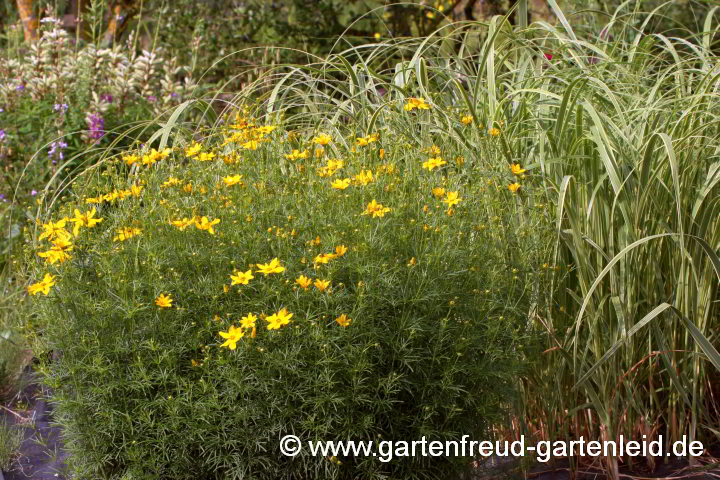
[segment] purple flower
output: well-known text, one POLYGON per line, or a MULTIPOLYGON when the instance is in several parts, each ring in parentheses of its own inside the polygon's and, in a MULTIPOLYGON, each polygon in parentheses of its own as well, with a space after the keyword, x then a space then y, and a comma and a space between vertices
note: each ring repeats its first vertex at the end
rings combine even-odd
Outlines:
POLYGON ((0 129, 0 141, 4 140, 6 136, 4 129, 0 129))
POLYGON ((179 95, 175 92, 172 92, 171 94, 171 98, 175 98, 179 95))
POLYGON ((54 104, 54 111, 57 112, 65 112, 68 110, 69 106, 69 105, 64 103, 62 104, 54 104))
POLYGON ((87 121, 89 124, 90 138, 97 140, 104 136, 104 118, 99 114, 95 113, 91 114, 87 117, 87 121))
POLYGON ((102 101, 106 102, 111 104, 113 102, 113 98, 111 94, 102 94, 100 97, 102 101))
POLYGON ((151 103, 153 103, 157 101, 157 97, 153 95, 149 95, 147 98, 147 100, 151 103))
POLYGON ((0 194, 0 200, 4 201, 2 202, 7 202, 7 200, 4 195, 5 194, 0 194))
POLYGON ((68 144, 62 141, 58 141, 52 143, 48 152, 48 157, 52 158, 52 164, 55 165, 57 161, 57 159, 53 157, 57 157, 61 160, 65 159, 64 158, 63 149, 67 148, 68 144))
POLYGON ((33 189, 31 192, 31 196, 35 196, 37 195, 37 191, 33 189))
POLYGON ((25 88, 25 86, 21 84, 22 85, 18 85, 16 88, 17 91, 23 91, 25 88))

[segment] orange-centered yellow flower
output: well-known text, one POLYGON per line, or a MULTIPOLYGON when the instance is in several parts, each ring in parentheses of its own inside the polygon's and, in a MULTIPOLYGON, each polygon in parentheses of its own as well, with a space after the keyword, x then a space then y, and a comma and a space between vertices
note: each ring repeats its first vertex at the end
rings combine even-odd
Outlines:
POLYGON ((491 128, 488 133, 492 136, 496 136, 500 135, 500 130, 497 128, 491 128))
POLYGON ((322 133, 312 138, 312 143, 320 145, 327 145, 332 140, 331 136, 324 133, 322 133))
POLYGON ((423 168, 427 169, 427 170, 431 171, 436 168, 446 164, 448 162, 444 161, 441 157, 433 157, 435 158, 431 158, 422 164, 423 168))
POLYGON ((324 280, 316 279, 314 283, 314 287, 315 286, 317 290, 321 291, 321 292, 326 290, 330 285, 330 280, 324 280))
POLYGON ((232 186, 238 184, 242 184, 242 180, 243 176, 238 174, 239 175, 227 176, 223 178, 223 182, 228 186, 232 186))
POLYGON ((202 145, 195 142, 193 142, 193 144, 185 150, 185 153, 187 157, 192 157, 198 154, 202 149, 202 145))
POLYGON ((40 292, 47 296, 50 292, 50 288, 55 285, 55 277, 48 273, 46 273, 42 281, 36 283, 28 286, 28 290, 29 294, 34 295, 40 292))
POLYGON ((232 273, 230 276, 232 280, 231 285, 247 285, 251 279, 256 278, 252 274, 252 270, 248 270, 245 272, 237 272, 233 275, 232 273))
POLYGON ((444 196, 445 194, 445 189, 441 187, 436 187, 432 189, 432 193, 436 198, 440 198, 444 196))
POLYGON ((391 208, 385 207, 381 204, 377 203, 374 198, 367 206, 365 211, 361 215, 370 215, 374 218, 379 217, 384 217, 385 214, 391 211, 391 208))
POLYGON ((473 117, 470 115, 464 115, 461 120, 463 124, 468 125, 473 122, 473 117))
POLYGON ((280 265, 278 258, 273 258, 269 263, 265 264, 257 264, 258 271, 266 276, 273 273, 281 273, 286 269, 280 265))
POLYGON ((234 326, 230 326, 228 332, 218 332, 221 337, 225 339, 224 343, 219 346, 221 347, 227 347, 231 350, 236 350, 237 342, 244 336, 244 332, 242 328, 237 328, 233 325, 234 326))
POLYGON ((334 180, 331 184, 331 187, 335 189, 342 190, 347 189, 350 184, 350 178, 347 178, 343 179, 338 179, 334 180))
POLYGON ((303 275, 300 275, 294 282, 305 290, 307 290, 312 283, 311 279, 303 275))
POLYGON ((347 327, 351 324, 352 320, 351 318, 347 317, 347 314, 343 314, 334 320, 342 327, 347 327))
POLYGON ((429 106, 423 98, 411 97, 407 99, 407 103, 403 106, 405 111, 411 111, 416 108, 426 110, 430 108, 429 106))
POLYGON ((446 198, 442 201, 447 204, 449 208, 459 203, 463 199, 458 197, 458 193, 457 191, 455 192, 448 192, 446 198))
POLYGON ((356 183, 363 186, 367 185, 373 181, 373 175, 371 170, 364 170, 366 171, 362 171, 357 175, 355 175, 354 179, 356 183))
POLYGON ((509 185, 508 184, 508 188, 512 193, 516 193, 517 191, 521 186, 519 183, 516 182, 509 185))
POLYGON ((93 207, 91 211, 83 214, 78 209, 74 209, 75 217, 70 219, 70 221, 75 223, 73 230, 73 235, 77 236, 81 227, 86 227, 90 228, 94 226, 103 220, 102 218, 93 218, 97 210, 93 207))
POLYGON ((268 322, 267 329, 269 330, 278 329, 282 326, 288 324, 293 314, 288 312, 285 307, 281 309, 281 310, 274 314, 267 317, 266 320, 268 322))
POLYGON ((347 247, 343 245, 340 245, 335 247, 335 255, 338 256, 342 256, 346 253, 348 249, 347 247))
POLYGON ((525 172, 526 170, 522 168, 519 164, 512 164, 510 167, 513 174, 518 175, 519 175, 525 172))
POLYGON ((170 224, 176 227, 182 231, 183 230, 189 226, 193 225, 195 223, 196 219, 195 217, 189 218, 182 218, 184 219, 170 221, 170 224))
POLYGON ((172 300, 171 295, 166 295, 162 292, 155 300, 155 305, 162 308, 168 308, 172 307, 172 303, 173 299, 172 300))
POLYGON ((207 230, 209 233, 214 235, 215 233, 213 226, 220 223, 220 219, 215 219, 211 221, 205 215, 199 219, 195 219, 195 225, 197 229, 203 230, 207 230))
POLYGON ((137 228, 129 227, 118 229, 116 231, 117 235, 113 239, 113 241, 124 241, 142 233, 141 229, 137 228))
POLYGON ((46 238, 50 241, 53 241, 57 239, 62 239, 68 241, 71 237, 70 233, 65 230, 65 226, 68 219, 64 218, 56 222, 49 222, 43 225, 44 232, 39 236, 39 240, 46 238))

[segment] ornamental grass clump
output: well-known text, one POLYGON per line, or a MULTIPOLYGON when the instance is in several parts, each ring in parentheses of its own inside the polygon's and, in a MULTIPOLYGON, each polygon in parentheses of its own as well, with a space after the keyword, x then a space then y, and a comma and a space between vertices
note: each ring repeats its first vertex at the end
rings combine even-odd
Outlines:
POLYGON ((74 182, 73 199, 52 210, 38 229, 31 250, 37 283, 33 283, 36 341, 60 355, 43 369, 54 392, 57 419, 64 427, 71 465, 78 474, 107 478, 448 478, 471 467, 472 458, 406 456, 385 464, 374 457, 313 457, 306 449, 293 459, 280 454, 279 440, 292 433, 304 441, 347 440, 359 441, 488 438, 491 426, 505 419, 527 342, 526 311, 532 297, 529 282, 542 252, 534 236, 542 228, 537 209, 527 209, 502 183, 512 175, 506 167, 484 172, 455 159, 429 172, 421 166, 432 149, 449 159, 457 158, 456 146, 436 134, 406 142, 373 131, 372 142, 356 142, 357 135, 323 132, 287 133, 282 124, 238 114, 204 141, 155 150, 156 162, 143 162, 154 150, 126 151, 74 182), (519 214, 535 220, 537 229, 512 227, 519 214), (345 189, 332 188, 339 178, 349 179, 345 189), (448 192, 439 198, 432 193, 438 187, 448 192))

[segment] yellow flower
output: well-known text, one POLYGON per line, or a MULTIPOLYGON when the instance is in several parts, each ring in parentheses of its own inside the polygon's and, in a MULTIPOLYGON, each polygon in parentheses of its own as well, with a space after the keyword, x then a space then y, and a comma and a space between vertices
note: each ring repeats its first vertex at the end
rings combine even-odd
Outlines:
POLYGON ((305 290, 307 290, 312 283, 312 280, 307 277, 303 275, 299 276, 294 282, 305 290))
POLYGON ((500 131, 498 128, 494 128, 494 127, 490 129, 488 133, 492 136, 496 136, 500 135, 500 131))
POLYGON ((385 150, 382 148, 381 147, 378 151, 378 155, 381 160, 384 159, 385 154, 385 150))
POLYGON ((380 217, 384 217, 385 214, 391 211, 391 209, 382 205, 377 203, 374 198, 368 205, 362 215, 372 215, 373 218, 380 217))
POLYGON ((473 121, 473 117, 470 115, 464 115, 461 120, 463 124, 468 125, 472 123, 473 121))
POLYGON ((264 135, 268 134, 275 130, 278 127, 274 126, 263 126, 255 128, 255 132, 260 133, 258 134, 264 135))
POLYGON ((172 303, 173 299, 172 300, 171 295, 166 295, 162 292, 155 300, 155 305, 162 308, 168 308, 172 307, 172 303))
POLYGON ((132 155, 123 156, 122 158, 125 163, 129 166, 130 166, 139 161, 139 157, 137 155, 131 154, 132 155))
POLYGON ((137 228, 132 228, 128 227, 126 228, 116 229, 117 235, 113 239, 113 241, 124 241, 142 233, 141 229, 137 228))
POLYGON ((193 143, 190 147, 185 150, 185 154, 187 157, 191 157, 191 158, 199 153, 202 149, 202 145, 195 142, 193 142, 193 143))
POLYGON ((436 168, 446 164, 448 162, 444 161, 441 157, 433 157, 435 158, 431 158, 422 164, 423 168, 427 169, 427 170, 431 171, 436 168))
POLYGON ((457 191, 453 192, 448 192, 446 198, 442 201, 447 204, 449 208, 459 203, 463 199, 458 197, 458 192, 457 191))
POLYGON ((251 279, 256 278, 252 274, 252 270, 248 270, 245 272, 238 272, 234 275, 231 274, 230 276, 232 280, 231 285, 236 285, 240 284, 243 285, 247 285, 251 279))
POLYGON ((431 145, 433 146, 429 147, 428 152, 431 156, 440 156, 441 152, 440 148, 435 145, 431 145))
POLYGON ((432 189, 432 193, 435 197, 440 198, 445 195, 445 189, 441 187, 436 187, 432 189))
POLYGON ((179 185, 181 183, 179 179, 172 176, 170 177, 169 177, 167 181, 163 182, 162 186, 165 187, 170 187, 175 185, 179 185))
POLYGON ((202 162, 209 161, 213 160, 216 156, 216 154, 214 153, 202 152, 197 158, 197 160, 202 162))
POLYGON ((332 139, 332 137, 331 136, 324 133, 322 133, 312 138, 312 143, 320 145, 328 145, 332 139))
POLYGON ((242 184, 241 180, 243 177, 243 175, 239 175, 227 176, 223 178, 224 183, 228 186, 232 186, 238 184, 242 184))
POLYGON ((381 38, 381 34, 377 32, 375 32, 374 35, 374 39, 376 40, 380 40, 381 38))
POLYGON ((517 191, 521 186, 519 183, 516 182, 509 185, 508 184, 508 188, 512 193, 516 193, 517 191))
POLYGON ((42 281, 28 286, 28 290, 29 294, 34 295, 40 292, 47 296, 49 294, 51 286, 55 285, 55 277, 48 273, 46 273, 42 281))
POLYGON ((180 220, 176 220, 170 221, 170 224, 180 229, 181 231, 190 226, 194 224, 196 220, 196 216, 191 218, 184 218, 180 220))
POLYGON ((70 221, 75 223, 73 230, 73 235, 77 236, 81 227, 86 227, 90 228, 94 226, 103 220, 102 218, 93 218, 97 210, 93 207, 91 211, 83 214, 77 209, 74 210, 75 216, 74 218, 70 219, 70 221))
POLYGON ((242 145, 243 150, 244 149, 253 150, 257 150, 258 146, 259 146, 259 142, 255 140, 250 140, 242 145))
POLYGON ((343 179, 338 179, 334 180, 331 184, 331 187, 335 189, 342 190, 347 189, 350 184, 350 178, 347 178, 343 179))
POLYGON ((352 323, 352 319, 346 316, 348 315, 344 314, 343 314, 334 320, 342 327, 347 327, 352 323))
POLYGON ((40 235, 38 239, 42 241, 45 237, 50 241, 57 239, 69 240, 71 237, 70 233, 65 230, 65 226, 68 219, 64 218, 56 222, 49 222, 43 225, 44 232, 40 235))
POLYGON ((372 182, 373 180, 372 170, 366 170, 366 171, 362 171, 357 175, 355 175, 354 179, 359 185, 363 185, 364 186, 372 182))
POLYGON ((250 329, 255 328, 257 318, 254 314, 250 313, 249 314, 241 318, 241 327, 245 329, 250 329))
POLYGON ((203 216, 198 220, 196 217, 195 222, 196 228, 203 230, 207 230, 209 233, 214 235, 215 233, 213 226, 220 223, 220 219, 215 219, 210 221, 207 216, 203 216))
POLYGON ((343 245, 338 245, 340 246, 336 246, 335 251, 336 256, 342 256, 346 253, 348 249, 347 247, 343 245))
POLYGON ((273 258, 269 263, 265 264, 257 264, 258 271, 266 276, 272 273, 281 273, 286 269, 280 265, 278 258, 273 258))
POLYGON ((372 134, 370 135, 356 138, 356 145, 362 147, 362 146, 366 146, 371 143, 376 142, 378 137, 377 134, 372 134))
POLYGON ((404 111, 411 111, 416 108, 426 110, 430 108, 426 101, 422 98, 409 97, 406 104, 404 106, 404 111))
POLYGON ((329 263, 329 261, 335 258, 335 255, 331 254, 323 254, 325 253, 317 255, 314 259, 314 263, 317 264, 325 264, 329 263))
POLYGON ((415 266, 417 263, 417 261, 415 257, 413 257, 408 261, 407 266, 410 267, 415 266))
POLYGON ((518 175, 519 175, 525 172, 526 170, 522 168, 519 164, 515 164, 513 163, 510 167, 511 170, 513 174, 518 175))
POLYGON ((326 290, 330 285, 330 280, 324 280, 316 279, 313 285, 317 288, 316 289, 322 292, 326 290))
POLYGON ((48 263, 53 264, 57 262, 62 263, 72 257, 67 253, 73 250, 73 244, 68 239, 62 238, 56 238, 50 250, 45 252, 39 252, 38 254, 41 258, 45 258, 48 263))
POLYGON ((244 332, 242 328, 237 328, 233 325, 229 327, 228 332, 218 332, 221 337, 225 339, 224 343, 219 346, 222 347, 227 347, 231 350, 235 350, 237 346, 237 342, 244 336, 244 332))
POLYGON ((133 185, 130 190, 131 195, 136 196, 136 197, 140 195, 144 187, 135 185, 133 185))
POLYGON ((308 158, 309 154, 308 150, 307 149, 302 152, 296 149, 295 149, 289 154, 285 154, 285 158, 289 160, 304 159, 308 158))
POLYGON ((278 329, 282 326, 288 324, 293 314, 288 312, 285 307, 281 309, 281 310, 274 314, 267 317, 266 320, 268 322, 267 329, 269 330, 278 329))

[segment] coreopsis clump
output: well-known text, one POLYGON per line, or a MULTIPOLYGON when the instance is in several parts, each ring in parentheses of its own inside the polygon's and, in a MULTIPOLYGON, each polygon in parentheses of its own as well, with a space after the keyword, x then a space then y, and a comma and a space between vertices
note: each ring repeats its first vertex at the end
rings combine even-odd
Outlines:
MULTIPOLYGON (((48 367, 49 377, 78 473, 118 476, 147 471, 161 478, 191 479, 242 476, 249 478, 427 478, 467 469, 467 458, 397 458, 391 463, 343 455, 333 461, 304 452, 294 459, 279 455, 279 439, 290 432, 304 440, 453 439, 461 433, 483 439, 491 422, 503 415, 504 394, 510 395, 526 339, 522 303, 530 301, 526 281, 538 245, 512 233, 509 190, 489 189, 486 181, 469 181, 469 166, 441 159, 458 157, 452 145, 420 141, 399 147, 377 134, 337 136, 319 130, 288 142, 283 127, 240 113, 227 121, 218 141, 193 142, 164 148, 153 145, 117 153, 101 175, 90 176, 73 190, 76 197, 58 207, 38 226, 34 251, 37 279, 28 286, 47 346, 64 354, 48 367), (322 156, 307 154, 320 146, 325 149, 322 156)), ((417 110, 428 104, 417 100, 410 104, 417 110)), ((497 175, 516 177, 504 167, 497 175)))

